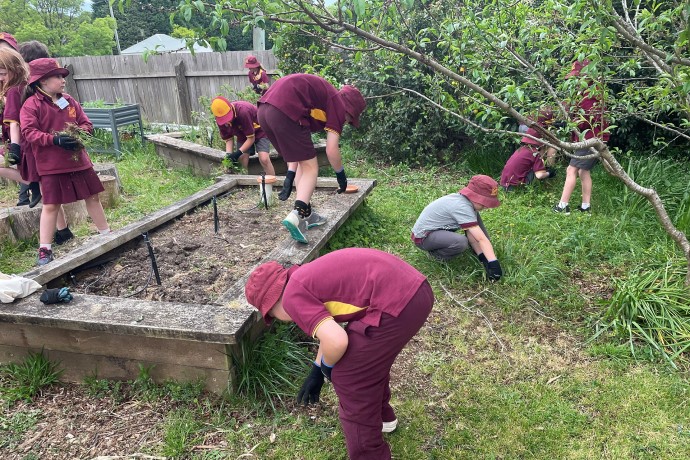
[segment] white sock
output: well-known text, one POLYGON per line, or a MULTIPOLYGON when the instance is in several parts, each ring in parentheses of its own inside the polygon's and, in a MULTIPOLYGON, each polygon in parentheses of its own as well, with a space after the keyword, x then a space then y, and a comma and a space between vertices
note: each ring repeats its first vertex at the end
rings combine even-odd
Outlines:
POLYGON ((568 206, 568 202, 560 201, 558 205, 559 208, 566 208, 564 207, 568 206))
POLYGON ((111 232, 110 228, 107 228, 103 230, 99 230, 99 233, 102 235, 106 235, 110 233, 111 232))
POLYGON ((50 250, 51 250, 52 245, 50 244, 40 244, 40 248, 44 248, 50 250))
POLYGON ((590 207, 590 203, 588 203, 582 202, 581 207, 581 209, 588 209, 590 207))

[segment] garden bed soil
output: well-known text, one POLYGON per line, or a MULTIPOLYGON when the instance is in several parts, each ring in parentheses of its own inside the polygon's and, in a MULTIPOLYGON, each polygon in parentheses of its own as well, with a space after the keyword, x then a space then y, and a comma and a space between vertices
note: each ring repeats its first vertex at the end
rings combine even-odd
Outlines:
MULTIPOLYGON (((268 210, 259 205, 259 197, 256 187, 234 189, 226 195, 217 199, 219 231, 215 233, 213 205, 209 204, 170 222, 148 233, 148 237, 153 247, 162 285, 157 285, 147 246, 143 238, 138 238, 101 265, 93 267, 76 274, 71 291, 77 294, 90 294, 114 297, 126 297, 157 301, 210 304, 261 261, 275 246, 275 241, 290 237, 280 222, 292 208, 293 200, 279 201, 275 190, 273 203, 268 210)), ((312 202, 315 209, 328 199, 329 191, 316 191, 313 196, 312 202)))

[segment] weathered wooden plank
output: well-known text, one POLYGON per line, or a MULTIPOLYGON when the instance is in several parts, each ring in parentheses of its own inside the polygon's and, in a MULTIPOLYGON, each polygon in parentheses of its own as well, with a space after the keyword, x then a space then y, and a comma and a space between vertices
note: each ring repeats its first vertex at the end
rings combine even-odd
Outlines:
POLYGON ((217 195, 230 189, 236 185, 236 181, 230 176, 225 176, 221 181, 185 199, 164 208, 138 221, 126 226, 107 235, 98 236, 86 242, 78 248, 48 264, 25 273, 21 276, 33 279, 41 284, 44 284, 111 250, 116 248, 150 230, 157 227, 173 218, 182 214, 217 195))
POLYGON ((231 359, 226 355, 225 344, 206 342, 115 334, 109 332, 72 330, 22 324, 0 322, 0 336, 4 345, 33 349, 41 349, 93 355, 111 356, 160 363, 174 364, 213 369, 227 370, 232 367, 231 359))
MULTIPOLYGON (((152 379, 159 383, 169 380, 185 382, 205 381, 205 390, 220 394, 232 387, 233 381, 234 369, 222 370, 147 361, 143 361, 109 356, 89 355, 67 352, 46 350, 45 355, 52 361, 59 363, 59 368, 63 370, 60 380, 66 382, 82 383, 86 377, 95 377, 100 379, 121 380, 135 380, 140 374, 141 367, 147 368, 152 379)), ((19 363, 31 352, 39 352, 41 348, 37 349, 0 345, 0 363, 19 363)))

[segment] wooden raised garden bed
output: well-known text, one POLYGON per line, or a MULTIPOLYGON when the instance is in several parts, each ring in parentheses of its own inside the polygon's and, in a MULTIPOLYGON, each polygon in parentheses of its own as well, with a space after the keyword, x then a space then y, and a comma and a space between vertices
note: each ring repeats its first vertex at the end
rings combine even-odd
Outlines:
MULTIPOLYGON (((168 166, 178 168, 190 168, 197 174, 208 177, 213 176, 221 165, 226 153, 223 151, 184 140, 170 134, 146 135, 146 139, 154 144, 158 155, 163 158, 168 166)), ((287 172, 287 165, 273 149, 270 154, 276 174, 283 175, 287 172)), ((316 144, 317 158, 319 166, 325 166, 329 164, 324 143, 316 144)), ((256 155, 249 157, 248 174, 260 174, 263 170, 256 155)))
POLYGON ((238 344, 243 338, 253 339, 265 328, 259 316, 244 298, 244 285, 252 268, 266 260, 303 264, 315 257, 328 240, 373 189, 375 181, 352 178, 351 183, 359 186, 358 193, 336 195, 336 179, 319 179, 314 201, 315 209, 329 219, 326 225, 309 230, 310 244, 295 243, 279 223, 289 209, 289 204, 276 200, 268 210, 256 207, 259 201, 256 176, 222 176, 216 184, 158 212, 107 235, 94 237, 78 248, 46 265, 22 275, 49 286, 69 285, 76 296, 69 304, 45 305, 39 301, 40 292, 0 308, 0 363, 21 361, 28 352, 44 350, 49 359, 61 362, 64 380, 80 382, 87 376, 112 379, 135 379, 144 365, 154 380, 174 379, 184 381, 203 379, 208 390, 221 393, 234 385, 233 355, 239 352, 238 344), (159 287, 152 276, 153 270, 142 235, 147 232, 154 249, 161 280, 159 287), (218 234, 212 202, 214 196, 218 218, 218 234))

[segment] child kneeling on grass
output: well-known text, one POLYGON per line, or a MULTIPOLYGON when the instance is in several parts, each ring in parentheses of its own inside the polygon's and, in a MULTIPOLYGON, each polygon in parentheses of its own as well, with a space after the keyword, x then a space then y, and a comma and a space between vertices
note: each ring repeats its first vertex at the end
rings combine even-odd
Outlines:
POLYGON ((274 319, 294 322, 305 332, 319 340, 319 349, 310 374, 298 394, 298 402, 317 403, 325 377, 330 380, 339 399, 339 414, 350 459, 385 460, 392 458, 390 449, 381 432, 391 432, 397 427, 397 418, 390 404, 390 369, 398 354, 423 325, 431 311, 434 301, 433 292, 424 275, 397 257, 379 250, 363 248, 346 248, 327 254, 305 265, 286 268, 274 261, 262 264, 251 273, 245 288, 245 294, 249 303, 258 309, 268 324, 274 319), (345 328, 340 327, 341 322, 348 322, 345 328))
POLYGON ((498 183, 487 175, 476 175, 471 178, 467 186, 457 192, 437 199, 425 207, 412 229, 411 239, 419 249, 429 252, 436 260, 446 262, 457 256, 471 247, 485 269, 487 277, 490 281, 498 281, 502 275, 502 270, 496 256, 487 231, 478 212, 486 208, 497 208, 500 204, 498 197, 498 183))
POLYGON ((89 157, 81 142, 77 137, 62 133, 70 124, 82 131, 91 132, 94 128, 77 101, 64 92, 65 78, 70 73, 67 69, 60 67, 57 61, 51 58, 40 58, 29 63, 30 75, 20 115, 20 122, 23 138, 36 149, 36 166, 41 179, 41 187, 43 195, 43 204, 40 222, 38 264, 42 266, 53 260, 51 245, 60 205, 77 201, 84 200, 89 215, 102 235, 110 232, 106 217, 98 196, 104 189, 89 157))

